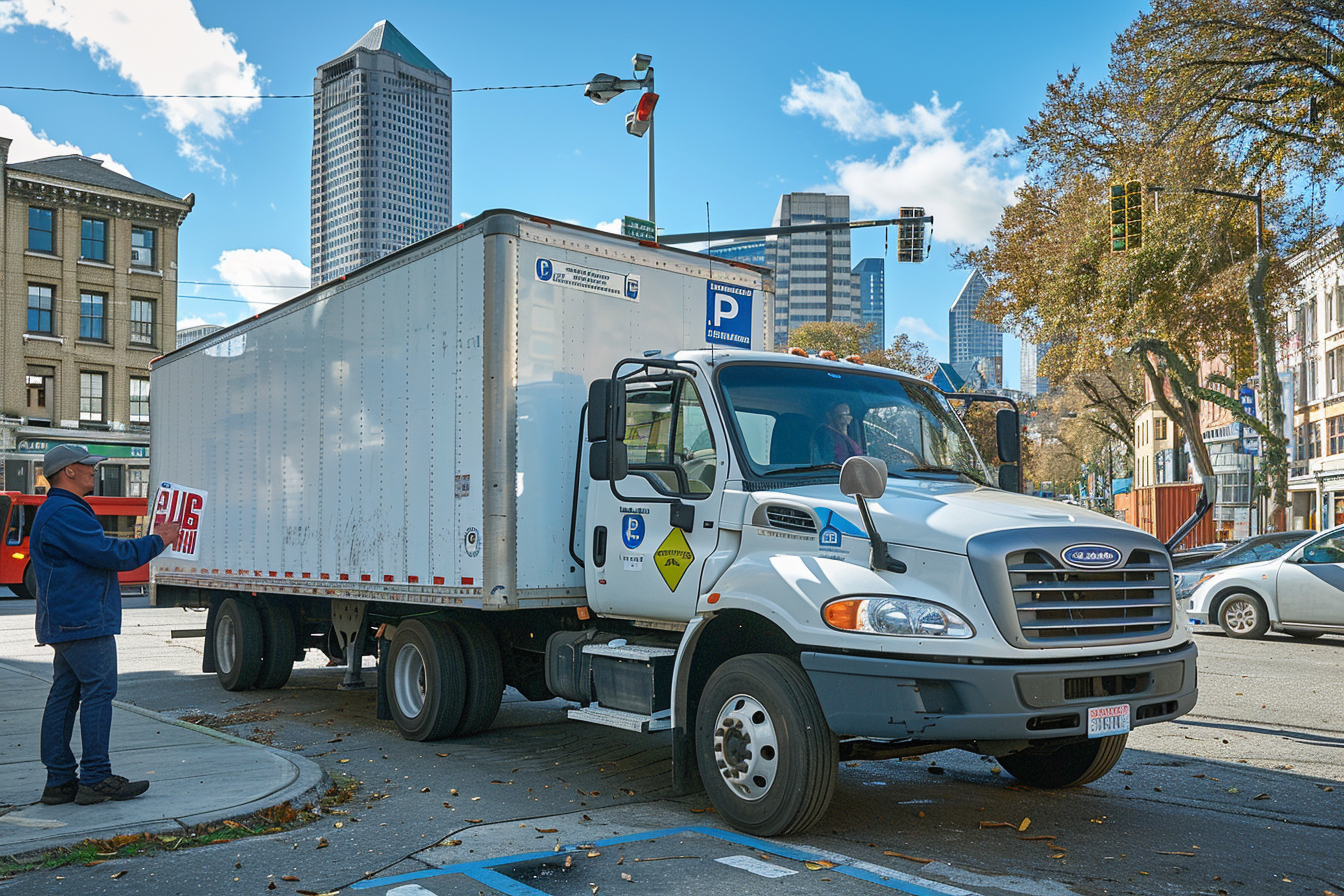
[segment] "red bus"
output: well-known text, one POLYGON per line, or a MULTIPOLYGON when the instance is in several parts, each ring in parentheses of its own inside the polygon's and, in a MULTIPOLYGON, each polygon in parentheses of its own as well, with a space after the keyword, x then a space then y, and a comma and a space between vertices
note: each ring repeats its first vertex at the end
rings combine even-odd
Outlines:
MULTIPOLYGON (((35 598, 35 573, 30 559, 29 536, 34 517, 45 496, 0 491, 0 565, 0 587, 8 587, 21 598, 35 598)), ((147 498, 104 497, 91 495, 85 499, 93 509, 109 536, 120 538, 135 537, 141 530, 147 514, 147 498)), ((147 564, 132 571, 119 573, 122 593, 144 593, 147 589, 149 569, 147 564)))

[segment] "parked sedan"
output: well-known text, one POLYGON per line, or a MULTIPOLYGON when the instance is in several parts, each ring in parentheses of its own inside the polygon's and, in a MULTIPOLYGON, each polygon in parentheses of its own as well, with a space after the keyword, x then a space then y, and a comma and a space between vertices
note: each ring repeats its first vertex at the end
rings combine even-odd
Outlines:
POLYGON ((1315 530, 1294 530, 1286 532, 1269 533, 1252 537, 1225 550, 1192 564, 1178 565, 1175 571, 1176 599, 1182 602, 1190 597, 1198 584, 1215 571, 1229 567, 1252 562, 1274 559, 1311 536, 1316 534, 1315 530))
POLYGON ((1301 638, 1314 638, 1326 633, 1344 633, 1344 527, 1337 527, 1306 540, 1275 559, 1243 564, 1215 572, 1197 586, 1188 603, 1189 616, 1193 624, 1215 622, 1234 638, 1260 638, 1270 629, 1301 638))

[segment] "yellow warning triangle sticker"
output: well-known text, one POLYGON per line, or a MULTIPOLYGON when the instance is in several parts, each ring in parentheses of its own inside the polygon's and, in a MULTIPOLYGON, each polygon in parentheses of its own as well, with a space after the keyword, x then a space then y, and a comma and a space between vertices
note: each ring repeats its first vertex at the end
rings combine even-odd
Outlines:
POLYGON ((655 552, 653 556, 660 574, 670 590, 675 591, 679 583, 695 558, 682 530, 674 527, 655 552))

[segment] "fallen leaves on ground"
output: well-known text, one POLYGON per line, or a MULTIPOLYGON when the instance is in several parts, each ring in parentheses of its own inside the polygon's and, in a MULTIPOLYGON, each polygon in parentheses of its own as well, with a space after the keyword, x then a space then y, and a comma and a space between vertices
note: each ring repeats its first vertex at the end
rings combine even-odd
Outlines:
POLYGON ((920 864, 929 864, 935 860, 925 858, 917 857, 890 850, 884 850, 883 854, 889 856, 900 858, 920 864))

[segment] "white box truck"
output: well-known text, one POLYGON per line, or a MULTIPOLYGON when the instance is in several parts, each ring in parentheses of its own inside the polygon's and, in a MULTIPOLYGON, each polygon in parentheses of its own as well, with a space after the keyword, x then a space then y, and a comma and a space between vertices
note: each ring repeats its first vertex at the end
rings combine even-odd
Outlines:
MULTIPOLYGON (((1115 765, 1132 726, 1178 718, 1196 703, 1196 648, 1173 603, 1169 554, 1153 537, 1106 517, 1001 488, 946 396, 922 379, 849 361, 770 351, 774 288, 768 271, 508 211, 492 211, 168 355, 153 364, 152 478, 208 492, 193 557, 161 557, 151 567, 154 604, 209 607, 206 665, 229 690, 281 687, 307 647, 348 660, 347 683, 357 684, 362 656, 376 652, 379 702, 408 739, 466 736, 489 727, 507 683, 530 699, 569 698, 572 718, 641 731, 672 730, 675 785, 686 791, 701 782, 726 822, 762 836, 805 830, 825 812, 844 758, 899 757, 955 747, 995 756, 1008 772, 1033 785, 1062 786, 1093 781, 1115 765)), ((1011 417, 997 431, 999 460, 1015 461, 1017 426, 1011 417)))

